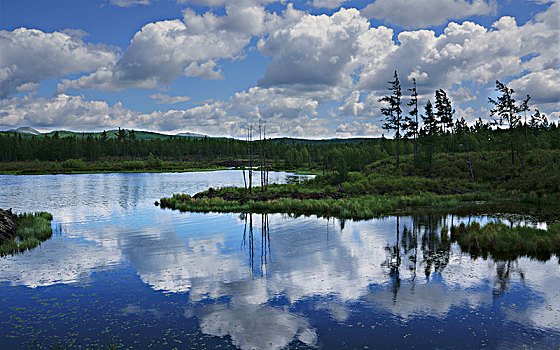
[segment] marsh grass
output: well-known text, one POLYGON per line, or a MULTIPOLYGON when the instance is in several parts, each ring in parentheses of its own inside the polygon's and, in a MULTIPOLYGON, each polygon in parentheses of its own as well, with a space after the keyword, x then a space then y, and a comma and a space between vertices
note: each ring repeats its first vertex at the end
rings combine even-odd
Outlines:
POLYGON ((521 256, 526 256, 545 261, 549 260, 553 253, 560 257, 560 224, 553 224, 549 226, 547 230, 521 226, 513 227, 508 226, 502 223, 489 223, 481 227, 477 221, 468 225, 463 224, 451 227, 451 241, 458 242, 462 250, 470 253, 473 257, 481 256, 486 258, 489 254, 496 259, 501 260, 513 260, 521 256))
POLYGON ((39 212, 35 213, 25 213, 17 216, 17 229, 16 236, 10 239, 5 240, 0 246, 0 256, 25 252, 25 251, 33 249, 51 237, 53 232, 51 225, 53 218, 51 214, 46 212, 39 212))
POLYGON ((201 212, 244 212, 267 213, 284 213, 297 216, 302 215, 316 215, 322 217, 334 217, 360 220, 411 209, 427 208, 434 209, 450 209, 458 207, 466 200, 470 199, 469 195, 442 196, 426 193, 421 195, 403 196, 392 196, 368 195, 344 198, 308 199, 281 198, 261 201, 251 200, 244 202, 233 200, 226 200, 219 197, 207 198, 209 197, 194 198, 188 195, 176 194, 170 198, 161 198, 160 207, 174 209, 182 211, 201 212))

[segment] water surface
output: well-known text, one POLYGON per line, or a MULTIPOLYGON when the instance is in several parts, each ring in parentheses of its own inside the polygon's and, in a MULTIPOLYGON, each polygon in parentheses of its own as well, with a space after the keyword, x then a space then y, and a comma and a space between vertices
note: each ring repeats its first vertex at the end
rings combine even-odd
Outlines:
MULTIPOLYGON (((0 206, 20 212, 44 210, 54 213, 55 225, 61 225, 63 231, 34 250, 21 255, 0 258, 0 343, 3 348, 24 348, 36 341, 45 346, 61 344, 84 348, 112 342, 127 348, 306 348, 475 348, 510 349, 514 348, 555 349, 560 345, 560 265, 556 257, 544 262, 523 258, 506 262, 471 257, 440 237, 441 226, 462 221, 490 221, 492 217, 465 217, 428 215, 384 218, 358 222, 308 217, 293 218, 283 215, 181 213, 154 207, 154 200, 179 192, 194 194, 211 186, 243 185, 243 177, 239 171, 168 174, 116 174, 24 176, 0 176, 0 206)), ((274 173, 270 179, 286 181, 287 173, 274 173)))

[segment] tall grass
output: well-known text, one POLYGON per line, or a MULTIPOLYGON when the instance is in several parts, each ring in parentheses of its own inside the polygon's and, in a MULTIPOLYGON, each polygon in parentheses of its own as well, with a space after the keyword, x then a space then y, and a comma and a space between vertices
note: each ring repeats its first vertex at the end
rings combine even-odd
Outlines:
POLYGON ((16 236, 10 239, 5 240, 0 246, 0 256, 4 256, 10 254, 21 253, 33 249, 52 236, 52 232, 51 221, 53 220, 53 216, 49 213, 45 212, 38 212, 36 213, 26 213, 18 215, 16 220, 17 228, 16 236))
POLYGON ((521 256, 527 256, 541 260, 549 260, 552 253, 560 257, 560 224, 549 225, 548 230, 544 230, 530 227, 510 227, 502 223, 489 223, 481 227, 479 223, 475 222, 468 225, 463 223, 459 226, 453 226, 451 230, 451 239, 459 243, 462 250, 470 253, 474 256, 481 256, 485 257, 489 254, 498 259, 503 260, 513 260, 521 256))
POLYGON ((332 198, 322 199, 296 199, 287 197, 269 200, 251 200, 244 202, 233 200, 226 200, 219 197, 207 198, 209 197, 196 198, 182 194, 176 194, 169 198, 161 198, 160 207, 174 209, 182 211, 201 212, 252 212, 283 213, 296 215, 314 215, 326 217, 335 217, 351 219, 367 219, 386 214, 413 208, 450 209, 460 206, 464 201, 469 199, 468 195, 441 196, 426 193, 422 195, 404 196, 392 196, 368 195, 336 199, 332 198))

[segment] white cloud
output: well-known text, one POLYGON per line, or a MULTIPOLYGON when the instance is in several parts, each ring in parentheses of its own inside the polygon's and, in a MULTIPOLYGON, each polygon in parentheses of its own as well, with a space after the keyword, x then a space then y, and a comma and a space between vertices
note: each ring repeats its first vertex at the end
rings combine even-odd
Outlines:
MULTIPOLYGON (((87 100, 82 96, 73 96, 62 94, 49 98, 30 96, 0 100, 0 126, 9 127, 20 125, 32 125, 43 129, 70 128, 76 130, 95 130, 119 127, 177 132, 189 131, 208 134, 214 136, 231 136, 244 137, 248 123, 256 124, 260 118, 267 124, 267 134, 271 136, 308 136, 317 137, 329 131, 324 127, 325 120, 316 117, 318 102, 308 97, 291 95, 278 89, 269 89, 253 88, 243 92, 237 93, 228 101, 210 101, 188 109, 180 110, 156 111, 149 113, 143 113, 126 108, 119 102, 111 106, 107 102, 87 100)), ((188 99, 181 96, 169 96, 165 94, 152 94, 150 98, 157 99, 159 103, 176 103, 188 99)))
POLYGON ((171 96, 166 94, 160 93, 157 93, 149 95, 150 98, 156 100, 155 103, 158 104, 173 104, 181 102, 183 102, 191 100, 191 97, 187 96, 171 96))
POLYGON ((120 102, 111 107, 105 101, 86 101, 82 96, 70 96, 61 94, 52 98, 38 98, 30 96, 0 100, 0 125, 33 125, 38 127, 59 128, 71 127, 80 130, 89 130, 100 127, 114 127, 128 125, 134 125, 134 121, 137 114, 123 107, 120 102))
POLYGON ((547 69, 527 74, 508 83, 508 87, 515 89, 515 98, 520 101, 526 98, 526 95, 531 95, 530 107, 539 109, 541 112, 548 111, 549 121, 554 119, 560 115, 560 69, 547 69))
POLYGON ((109 0, 110 4, 115 6, 122 7, 131 7, 139 5, 148 5, 151 3, 150 0, 109 0))
POLYGON ((104 45, 87 44, 82 41, 83 32, 79 35, 74 31, 46 33, 35 29, 20 28, 12 31, 0 30, 0 98, 4 98, 18 91, 26 91, 36 88, 40 82, 46 79, 58 77, 69 74, 89 72, 115 61, 118 57, 117 49, 104 45))
POLYGON ((362 114, 364 110, 364 102, 359 102, 360 96, 360 92, 356 90, 350 93, 345 100, 343 105, 337 108, 341 115, 357 116, 362 114))
POLYGON ((239 4, 226 6, 226 15, 219 16, 210 11, 200 15, 188 7, 183 12, 183 20, 174 20, 160 21, 148 24, 135 34, 128 48, 117 62, 101 68, 89 75, 73 80, 63 80, 57 91, 63 92, 69 89, 98 89, 106 91, 117 91, 132 87, 144 89, 164 88, 183 73, 185 76, 216 80, 224 78, 221 71, 216 69, 217 61, 221 59, 235 59, 243 54, 243 50, 250 42, 253 36, 262 35, 275 28, 296 20, 300 15, 300 11, 295 10, 289 4, 281 16, 267 12, 262 5, 250 1, 239 4))
POLYGON ((372 18, 383 19, 392 24, 407 28, 424 28, 443 24, 450 20, 465 19, 477 15, 486 15, 496 11, 497 7, 497 0, 474 0, 470 1, 464 0, 377 0, 366 6, 362 11, 365 17, 372 18))
POLYGON ((380 127, 372 123, 366 122, 353 121, 349 123, 339 124, 336 129, 336 135, 339 137, 355 137, 359 136, 368 137, 378 137, 387 132, 380 127))
POLYGON ((337 8, 343 4, 344 3, 348 1, 349 0, 313 0, 312 2, 312 6, 316 8, 325 8, 332 9, 337 8))
POLYGON ((449 92, 449 94, 452 100, 459 103, 472 101, 477 99, 477 97, 470 88, 461 86, 449 92))
POLYGON ((203 79, 212 80, 220 80, 225 79, 220 69, 216 70, 216 64, 214 60, 210 60, 200 64, 196 63, 198 62, 193 62, 184 69, 184 75, 190 77, 199 77, 203 79))
POLYGON ((450 89, 454 85, 464 82, 472 82, 479 86, 493 83, 496 79, 503 80, 521 75, 527 69, 535 71, 557 68, 560 60, 550 48, 555 46, 560 39, 560 35, 548 13, 554 10, 555 4, 546 11, 536 16, 534 21, 530 21, 519 27, 514 18, 505 16, 493 24, 493 28, 489 30, 482 26, 468 21, 461 24, 451 23, 447 26, 442 34, 437 37, 433 31, 423 30, 401 32, 398 37, 400 44, 377 64, 367 67, 360 72, 360 88, 380 91, 386 89, 386 82, 396 68, 399 72, 404 83, 403 76, 416 77, 420 92, 433 91, 438 88, 450 89), (533 56, 529 61, 523 62, 522 57, 533 56))
MULTIPOLYGON (((92 89, 96 88, 109 91, 117 91, 125 88, 132 87, 147 89, 158 88, 170 84, 175 78, 183 73, 184 68, 190 64, 195 63, 204 67, 211 67, 214 59, 229 58, 239 53, 249 42, 250 36, 225 31, 211 32, 203 34, 191 34, 184 23, 179 20, 153 22, 146 25, 133 38, 130 45, 120 59, 113 65, 105 67, 90 75, 73 80, 64 80, 59 87, 59 91, 64 91, 70 88, 92 89)), ((208 69, 199 69, 198 72, 204 77, 208 77, 208 69)), ((193 77, 197 70, 187 70, 186 73, 193 77)))
POLYGON ((267 87, 276 86, 293 86, 300 85, 310 89, 321 89, 328 86, 350 85, 351 81, 347 69, 358 49, 356 42, 359 35, 366 32, 369 28, 369 22, 360 15, 356 9, 343 9, 331 16, 321 15, 322 16, 305 15, 297 22, 290 26, 282 28, 274 32, 265 40, 260 41, 258 46, 262 53, 273 57, 272 63, 267 67, 265 75, 259 82, 259 86, 267 87))

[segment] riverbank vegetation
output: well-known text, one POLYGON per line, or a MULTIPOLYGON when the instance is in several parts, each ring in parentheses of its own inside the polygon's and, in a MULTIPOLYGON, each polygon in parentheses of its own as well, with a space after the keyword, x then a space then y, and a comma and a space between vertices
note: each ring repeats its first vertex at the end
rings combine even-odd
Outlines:
POLYGON ((5 162, 0 162, 0 174, 13 175, 31 175, 54 174, 73 174, 96 173, 121 173, 174 172, 204 171, 221 170, 229 168, 225 166, 202 162, 178 161, 166 161, 150 156, 143 160, 123 160, 113 159, 102 161, 85 161, 81 159, 69 159, 61 162, 55 161, 41 161, 37 160, 31 161, 5 162))
POLYGON ((338 174, 341 184, 349 172, 366 172, 375 162, 394 160, 395 170, 407 164, 410 174, 431 178, 445 176, 458 171, 475 184, 487 169, 499 169, 497 163, 507 167, 508 177, 514 179, 537 163, 547 164, 534 157, 548 156, 547 151, 560 150, 560 129, 558 123, 550 120, 537 109, 530 108, 530 96, 518 103, 514 98, 514 91, 497 80, 496 91, 501 94, 495 99, 488 99, 492 109, 488 117, 467 121, 464 115, 458 116, 447 93, 441 89, 435 91, 434 104, 429 100, 420 102, 414 80, 408 104, 410 111, 402 109, 402 89, 396 71, 394 80, 390 81, 390 95, 383 97, 381 113, 385 118, 384 128, 395 137, 313 140, 285 138, 273 139, 266 137, 266 125, 247 125, 247 139, 173 136, 161 135, 156 138, 146 136, 142 132, 120 129, 112 133, 72 133, 56 131, 48 134, 35 135, 12 132, 0 132, 0 172, 11 174, 105 172, 150 171, 184 171, 190 169, 210 169, 224 167, 250 168, 256 166, 272 170, 302 170, 324 174, 338 174), (400 161, 407 156, 413 156, 413 162, 400 161), (503 163, 505 151, 509 164, 503 163), (253 139, 253 133, 258 133, 258 138, 253 139))
POLYGON ((50 213, 42 212, 39 212, 30 214, 26 213, 15 215, 15 224, 17 228, 14 236, 5 238, 0 244, 0 256, 25 252, 25 251, 33 249, 51 237, 53 232, 51 225, 53 218, 50 213))
POLYGON ((458 242, 463 252, 469 252, 473 257, 482 256, 485 258, 490 254, 496 260, 514 260, 521 256, 527 256, 545 261, 549 260, 553 253, 560 257, 560 224, 553 224, 549 226, 547 230, 523 226, 508 226, 502 223, 489 223, 483 226, 476 222, 467 225, 463 224, 451 227, 451 241, 458 242))
MULTIPOLYGON (((254 187, 246 180, 244 188, 209 189, 194 196, 178 195, 161 200, 161 207, 193 211, 254 211, 320 215, 359 219, 416 208, 455 207, 474 202, 552 204, 560 200, 560 129, 537 110, 530 116, 529 96, 518 104, 513 97, 513 90, 496 81, 496 90, 502 94, 495 100, 491 99, 493 122, 484 122, 480 119, 470 127, 463 118, 457 119, 450 99, 442 89, 436 90, 434 106, 428 99, 424 108, 424 115, 419 113, 416 85, 409 89, 412 93, 410 101, 411 111, 406 115, 401 108, 401 86, 395 71, 394 80, 389 82, 391 95, 383 97, 380 101, 385 104, 381 111, 386 118, 384 128, 396 132, 394 140, 383 139, 366 144, 332 144, 314 159, 321 159, 322 175, 304 183, 288 185, 272 185, 261 182, 261 186, 254 187), (504 122, 507 128, 500 127, 504 122)), ((263 153, 271 154, 274 146, 260 143, 261 149, 248 143, 248 164, 258 165, 261 170, 268 167, 263 159, 263 153), (255 149, 257 161, 251 161, 255 149)), ((285 155, 285 164, 293 165, 300 153, 290 148, 285 155)), ((302 153, 312 155, 305 146, 302 153)))
POLYGON ((490 152, 485 156, 493 161, 478 159, 472 163, 477 170, 477 182, 471 182, 465 155, 452 156, 439 153, 434 159, 438 165, 432 171, 432 177, 425 176, 426 169, 416 165, 413 155, 402 157, 399 169, 395 169, 394 159, 386 159, 373 163, 361 172, 348 172, 342 177, 338 171, 297 184, 270 184, 264 189, 258 186, 251 192, 244 188, 211 188, 193 196, 177 194, 170 198, 161 198, 161 206, 186 211, 275 212, 360 219, 416 208, 456 208, 470 203, 482 201, 497 203, 527 203, 544 205, 557 203, 560 198, 560 151, 554 150, 545 151, 541 150, 528 153, 525 170, 510 167, 508 152, 490 152))

